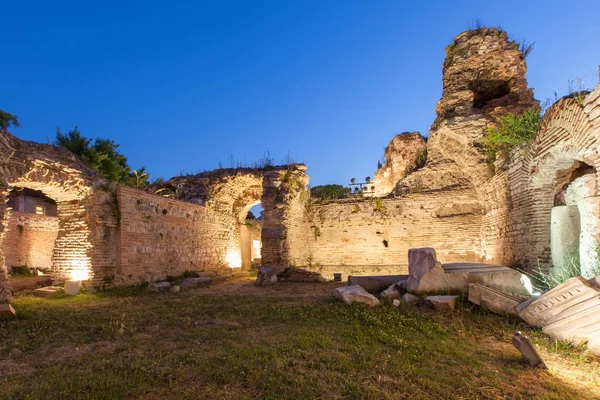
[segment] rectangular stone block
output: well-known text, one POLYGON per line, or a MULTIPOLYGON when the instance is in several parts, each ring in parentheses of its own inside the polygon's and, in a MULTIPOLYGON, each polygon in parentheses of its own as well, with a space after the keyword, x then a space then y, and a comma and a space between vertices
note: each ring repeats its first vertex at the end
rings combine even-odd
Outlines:
POLYGON ((525 300, 526 298, 506 293, 475 283, 470 283, 469 285, 468 300, 473 303, 479 305, 499 314, 516 314, 514 308, 525 300))
POLYGON ((0 304, 0 316, 6 316, 11 317, 16 315, 16 313, 13 307, 9 304, 0 304))

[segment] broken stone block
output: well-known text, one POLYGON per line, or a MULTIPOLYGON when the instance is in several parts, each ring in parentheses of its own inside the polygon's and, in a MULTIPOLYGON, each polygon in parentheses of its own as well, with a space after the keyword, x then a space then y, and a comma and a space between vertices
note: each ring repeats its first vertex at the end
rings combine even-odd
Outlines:
POLYGON ((439 311, 450 311, 455 309, 459 296, 429 296, 425 298, 425 302, 430 305, 434 308, 439 311))
POLYGON ((399 307, 401 303, 401 301, 397 299, 394 299, 393 302, 393 306, 395 307, 399 307))
POLYGON ((54 293, 61 289, 60 287, 52 286, 49 286, 40 288, 34 290, 34 295, 40 297, 46 298, 50 298, 54 296, 54 293))
POLYGON ((470 283, 469 285, 468 300, 473 303, 479 305, 499 314, 516 314, 514 308, 525 300, 525 298, 521 296, 517 296, 502 292, 496 290, 476 283, 470 283))
POLYGON ((155 292, 162 292, 168 290, 171 286, 170 282, 164 281, 160 281, 162 282, 153 282, 149 283, 148 287, 148 291, 155 292))
POLYGON ((382 275, 378 276, 348 276, 348 286, 358 285, 364 288, 368 292, 372 294, 377 294, 381 292, 393 284, 400 280, 409 278, 407 275, 382 275))
POLYGON ((8 303, 12 301, 13 294, 11 289, 4 285, 0 284, 0 303, 8 303))
POLYGON ((497 290, 518 295, 527 295, 528 293, 521 280, 522 274, 515 270, 499 265, 475 263, 458 263, 442 264, 437 261, 435 250, 431 248, 409 249, 409 275, 407 285, 407 290, 413 293, 444 292, 467 293, 469 283, 478 283, 497 290))
POLYGON ((400 291, 397 287, 395 283, 394 283, 381 293, 379 297, 381 301, 389 303, 391 303, 395 300, 399 300, 401 296, 400 291))
POLYGON ((396 286, 399 290, 401 294, 403 294, 407 292, 407 287, 408 279, 403 279, 396 282, 396 286))
POLYGON ((201 287, 208 286, 212 284, 213 279, 209 277, 199 277, 195 278, 188 278, 186 279, 179 285, 182 290, 188 289, 194 287, 201 287))
POLYGON ((379 300, 360 286, 356 285, 352 286, 341 287, 334 289, 334 296, 348 304, 355 302, 363 303, 368 305, 372 307, 377 306, 380 304, 379 300))
POLYGON ((10 317, 14 317, 16 314, 16 313, 13 307, 9 304, 0 304, 0 316, 10 317))
POLYGON ((410 292, 417 292, 419 289, 419 284, 424 275, 431 272, 439 263, 437 260, 435 249, 431 248, 417 248, 413 249, 409 249, 408 253, 409 267, 408 265, 409 275, 407 283, 407 290, 410 292))
POLYGON ((218 275, 218 276, 213 277, 213 283, 217 283, 224 282, 227 280, 227 277, 222 275, 218 275))
POLYGON ((274 267, 262 266, 258 270, 258 276, 257 274, 256 284, 260 286, 264 286, 276 284, 278 280, 277 275, 277 271, 274 267))
POLYGON ((532 367, 538 367, 546 369, 547 368, 545 364, 537 352, 537 351, 527 336, 523 335, 520 331, 516 331, 513 336, 512 341, 513 346, 522 354, 522 358, 524 363, 528 363, 532 367))
POLYGON ((422 301, 423 300, 419 297, 414 295, 407 293, 402 296, 402 299, 403 303, 409 306, 414 306, 419 305, 422 301))
POLYGON ((536 298, 533 298, 515 307, 517 314, 530 325, 538 327, 543 327, 589 308, 600 306, 600 290, 582 277, 574 277, 557 286, 549 291, 536 298))
POLYGON ((177 285, 172 286, 169 290, 172 293, 178 293, 180 291, 181 287, 177 285))

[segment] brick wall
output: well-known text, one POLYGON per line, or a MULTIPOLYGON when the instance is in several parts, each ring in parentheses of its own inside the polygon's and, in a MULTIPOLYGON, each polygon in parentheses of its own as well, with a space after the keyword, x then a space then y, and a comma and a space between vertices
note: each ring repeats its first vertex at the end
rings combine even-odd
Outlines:
POLYGON ((469 191, 448 191, 434 193, 412 194, 406 197, 393 199, 383 199, 379 204, 375 199, 333 202, 326 204, 312 206, 311 237, 306 241, 310 248, 310 268, 321 272, 326 275, 330 275, 334 272, 341 272, 346 275, 353 274, 401 274, 407 272, 407 257, 408 249, 416 247, 435 247, 440 260, 444 262, 457 261, 480 261, 480 233, 482 216, 478 205, 473 203, 473 193, 469 191))
POLYGON ((118 187, 118 201, 120 208, 119 266, 116 272, 116 283, 120 284, 161 279, 169 275, 176 276, 186 271, 199 270, 222 270, 227 268, 227 258, 230 253, 234 253, 241 258, 236 228, 237 224, 234 217, 214 211, 208 207, 166 198, 123 186, 118 187))
POLYGON ((5 255, 5 261, 7 266, 17 266, 26 265, 31 268, 49 268, 53 265, 51 259, 55 242, 58 232, 58 218, 12 211, 10 215, 4 240, 2 244, 2 251, 5 255))

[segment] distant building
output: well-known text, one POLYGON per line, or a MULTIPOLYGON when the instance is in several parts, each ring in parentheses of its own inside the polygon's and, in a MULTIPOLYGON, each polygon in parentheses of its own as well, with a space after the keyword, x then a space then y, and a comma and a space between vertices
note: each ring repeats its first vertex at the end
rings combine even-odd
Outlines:
POLYGON ((46 196, 40 191, 25 188, 18 190, 14 190, 9 194, 7 203, 9 207, 18 212, 56 217, 57 213, 56 202, 46 196))

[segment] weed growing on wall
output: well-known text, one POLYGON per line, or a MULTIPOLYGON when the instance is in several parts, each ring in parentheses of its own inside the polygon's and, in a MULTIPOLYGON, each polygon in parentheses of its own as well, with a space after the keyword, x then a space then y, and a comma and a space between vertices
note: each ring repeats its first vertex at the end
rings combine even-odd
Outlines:
POLYGON ((426 162, 427 162, 428 152, 427 147, 426 147, 420 151, 416 154, 415 163, 415 170, 417 170, 425 166, 426 162))
POLYGON ((539 110, 530 110, 518 115, 505 115, 496 119, 496 124, 488 129, 487 135, 482 139, 481 146, 483 152, 489 162, 493 163, 496 159, 499 152, 507 154, 515 147, 532 139, 537 132, 540 122, 540 114, 539 110))

